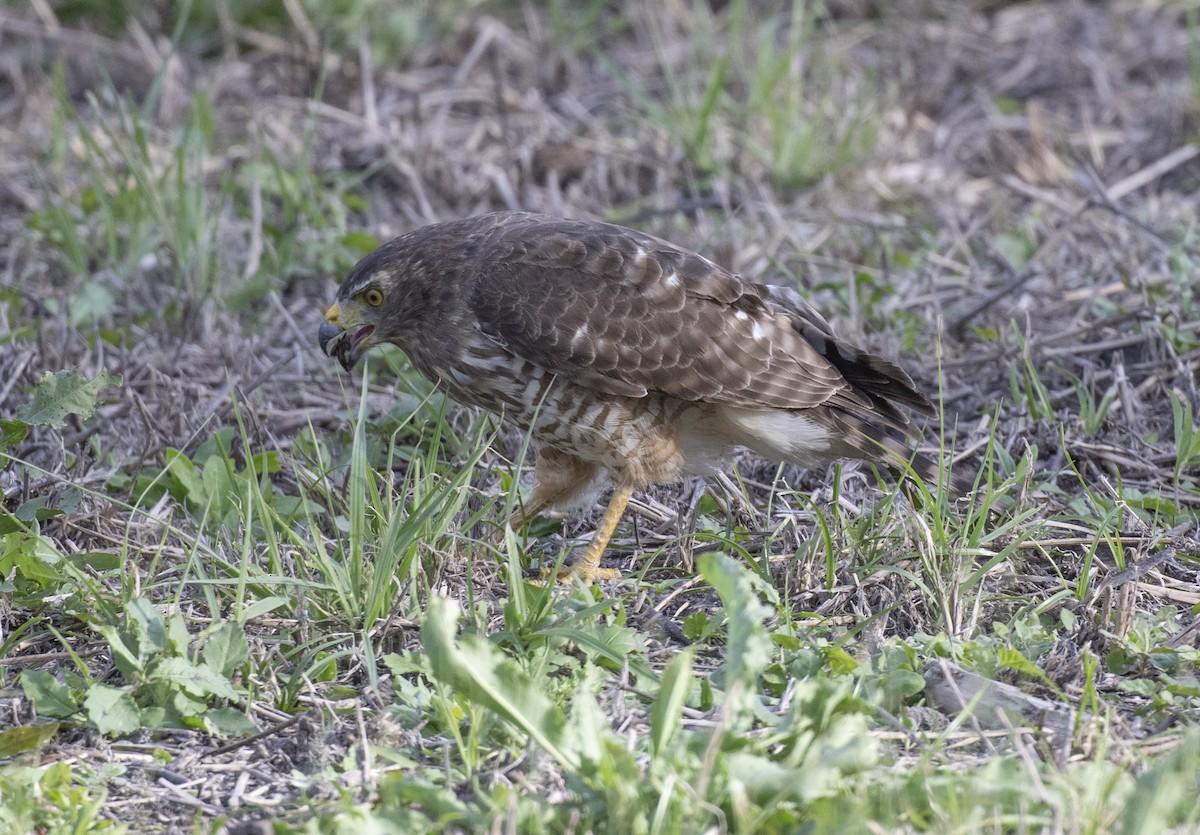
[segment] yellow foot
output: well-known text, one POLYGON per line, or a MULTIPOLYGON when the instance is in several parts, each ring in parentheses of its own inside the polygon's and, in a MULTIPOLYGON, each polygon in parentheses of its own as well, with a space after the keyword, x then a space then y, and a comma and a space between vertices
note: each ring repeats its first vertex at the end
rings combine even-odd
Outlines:
MULTIPOLYGON (((577 578, 589 586, 598 580, 612 580, 620 577, 620 572, 615 569, 600 567, 600 559, 628 502, 633 490, 632 482, 624 482, 615 489, 599 525, 591 542, 578 556, 571 554, 558 572, 558 579, 565 580, 577 578)), ((551 570, 543 571, 542 580, 548 579, 551 570)))
POLYGON ((589 586, 598 581, 616 580, 622 576, 618 569, 601 567, 598 563, 598 556, 592 557, 589 549, 581 553, 577 552, 568 556, 561 566, 557 568, 552 564, 544 566, 534 581, 539 585, 554 578, 561 582, 569 582, 577 578, 589 586))
POLYGON ((589 554, 585 553, 577 559, 568 558, 558 571, 558 581, 567 581, 577 579, 582 580, 585 585, 590 585, 599 580, 612 580, 619 579, 621 575, 619 569, 601 567, 598 563, 598 559, 594 561, 588 559, 589 554))

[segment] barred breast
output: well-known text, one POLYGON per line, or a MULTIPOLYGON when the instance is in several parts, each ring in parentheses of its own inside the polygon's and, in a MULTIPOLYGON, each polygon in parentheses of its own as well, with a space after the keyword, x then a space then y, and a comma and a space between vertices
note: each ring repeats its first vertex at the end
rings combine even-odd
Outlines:
POLYGON ((442 357, 436 361, 418 351, 409 355, 417 369, 440 385, 449 396, 462 403, 477 406, 504 417, 531 434, 538 443, 606 468, 613 476, 644 485, 671 481, 683 475, 709 474, 720 468, 733 452, 733 445, 715 425, 716 410, 709 404, 687 402, 655 393, 636 398, 607 395, 599 398, 593 389, 572 383, 566 374, 555 374, 533 362, 513 355, 476 328, 470 339, 460 345, 457 359, 442 357))

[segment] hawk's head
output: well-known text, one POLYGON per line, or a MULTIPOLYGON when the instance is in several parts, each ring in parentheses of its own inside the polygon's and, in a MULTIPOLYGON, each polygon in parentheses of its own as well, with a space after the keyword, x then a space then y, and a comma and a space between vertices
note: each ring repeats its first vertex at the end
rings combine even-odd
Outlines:
POLYGON ((403 346, 407 336, 426 308, 427 295, 424 265, 403 236, 387 243, 358 262, 341 286, 334 304, 327 310, 318 334, 319 345, 325 354, 337 359, 345 370, 350 370, 366 350, 375 345, 388 342, 403 346))

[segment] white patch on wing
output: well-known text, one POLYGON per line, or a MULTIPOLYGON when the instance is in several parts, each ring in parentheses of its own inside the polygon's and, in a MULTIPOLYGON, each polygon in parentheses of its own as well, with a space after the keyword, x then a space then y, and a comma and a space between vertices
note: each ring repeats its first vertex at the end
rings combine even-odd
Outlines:
POLYGON ((589 327, 586 322, 578 327, 573 334, 571 342, 572 347, 574 347, 581 341, 586 338, 589 332, 589 327))
POLYGON ((758 410, 729 406, 724 406, 722 410, 726 419, 736 428, 739 443, 769 458, 793 462, 805 466, 825 463, 831 456, 831 437, 828 429, 798 412, 777 410, 758 410))
POLYGON ((765 332, 760 321, 754 320, 752 327, 752 337, 759 342, 765 338, 765 332))

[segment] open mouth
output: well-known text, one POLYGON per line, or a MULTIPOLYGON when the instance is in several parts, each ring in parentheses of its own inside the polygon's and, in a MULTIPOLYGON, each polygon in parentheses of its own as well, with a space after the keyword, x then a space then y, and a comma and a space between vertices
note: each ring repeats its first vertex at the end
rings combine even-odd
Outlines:
POLYGON ((324 322, 320 327, 318 335, 319 346, 326 355, 337 359, 344 369, 348 371, 355 365, 366 349, 370 347, 369 340, 375 329, 374 325, 364 325, 352 333, 329 322, 324 322))

